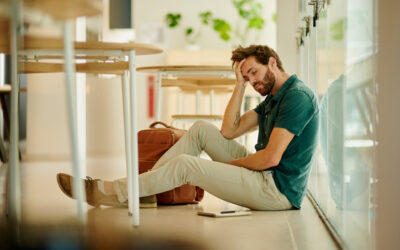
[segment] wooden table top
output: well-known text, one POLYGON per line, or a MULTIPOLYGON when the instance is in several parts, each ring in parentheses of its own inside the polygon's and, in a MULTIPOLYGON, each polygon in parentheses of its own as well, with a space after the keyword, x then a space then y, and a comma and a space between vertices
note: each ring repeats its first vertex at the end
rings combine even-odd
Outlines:
MULTIPOLYGON (((77 68, 88 70, 86 73, 102 73, 119 74, 123 71, 129 69, 129 62, 92 62, 88 63, 77 63, 77 68)), ((166 85, 170 83, 182 81, 183 82, 194 82, 215 81, 220 82, 220 85, 231 85, 234 80, 233 78, 221 77, 217 75, 185 75, 170 79, 164 79, 166 85)), ((62 64, 58 63, 27 62, 25 62, 20 64, 20 67, 22 67, 25 73, 39 73, 62 72, 62 64)), ((140 67, 135 70, 139 71, 140 67)), ((219 69, 214 71, 219 72, 219 69)), ((211 69, 211 65, 209 70, 211 69)), ((192 67, 192 69, 196 67, 192 67)))
MULTIPOLYGON (((135 50, 137 55, 145 55, 161 53, 163 50, 153 45, 136 43, 118 43, 112 42, 90 41, 84 42, 74 42, 74 50, 101 50, 110 51, 115 50, 126 51, 135 50)), ((34 37, 28 37, 24 39, 24 50, 63 50, 63 39, 50 39, 48 38, 46 39, 34 37)))
POLYGON ((223 72, 227 71, 229 72, 233 72, 232 67, 228 66, 224 66, 216 65, 215 66, 211 65, 163 65, 161 66, 138 67, 136 71, 156 72, 163 71, 163 72, 174 71, 208 71, 223 72))
MULTIPOLYGON (((129 62, 112 62, 108 63, 98 62, 92 62, 90 63, 76 63, 76 72, 82 73, 99 74, 123 74, 124 70, 129 70, 129 62)), ((19 72, 28 74, 35 73, 55 73, 64 72, 64 65, 59 63, 47 63, 29 62, 19 63, 19 72)))
MULTIPOLYGON (((212 90, 216 93, 231 93, 235 84, 235 79, 229 78, 223 78, 216 76, 211 76, 184 76, 173 79, 163 79, 162 83, 162 87, 177 87, 186 92, 195 92, 199 90, 204 92, 208 92, 212 90)), ((122 75, 124 71, 129 70, 129 62, 89 62, 87 63, 75 63, 77 73, 102 74, 111 74, 122 75)), ((34 73, 59 73, 64 72, 64 65, 60 63, 23 62, 19 62, 19 73, 31 74, 34 73)))
POLYGON ((138 66, 137 71, 152 73, 162 72, 167 74, 170 73, 173 75, 165 75, 162 79, 162 87, 177 87, 194 90, 197 89, 211 89, 229 90, 235 83, 235 77, 232 69, 230 66, 212 65, 165 65, 161 66, 139 67, 138 66))
MULTIPOLYGON (((122 74, 124 70, 129 70, 129 62, 88 62, 84 63, 76 63, 77 72, 97 74, 122 74)), ((198 85, 207 85, 206 82, 213 82, 217 85, 231 85, 235 83, 235 79, 216 76, 207 75, 201 76, 191 76, 181 76, 171 79, 167 79, 169 78, 163 80, 163 86, 168 86, 185 85, 187 86, 191 84, 198 85)), ((59 63, 26 62, 19 63, 20 73, 46 73, 63 72, 63 64, 59 63)))
MULTIPOLYGON (((161 53, 162 49, 152 45, 147 44, 133 43, 114 43, 110 42, 90 41, 84 42, 74 42, 74 50, 97 51, 118 51, 127 52, 131 50, 135 50, 136 55, 147 55, 161 53)), ((21 42, 21 46, 24 51, 63 51, 63 39, 49 38, 25 37, 21 42)), ((9 53, 9 41, 8 36, 0 36, 0 53, 9 53)), ((2 28, 0 24, 0 32, 2 28)))
MULTIPOLYGON (((236 79, 209 75, 197 76, 182 76, 172 79, 163 79, 162 84, 163 87, 179 87, 187 91, 204 90, 214 89, 218 91, 226 92, 226 91, 230 92, 235 82, 236 79)), ((114 74, 121 75, 124 71, 129 70, 129 62, 88 62, 86 63, 76 63, 76 72, 95 74, 114 74)), ((19 64, 19 69, 20 73, 49 73, 64 72, 63 64, 59 63, 24 62, 19 64)))

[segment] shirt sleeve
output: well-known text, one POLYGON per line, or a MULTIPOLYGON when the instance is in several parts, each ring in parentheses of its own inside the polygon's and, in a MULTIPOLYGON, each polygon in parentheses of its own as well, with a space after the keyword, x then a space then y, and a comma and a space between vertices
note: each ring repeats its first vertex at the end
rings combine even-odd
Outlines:
POLYGON ((256 107, 256 108, 253 109, 256 113, 260 115, 261 113, 261 107, 262 109, 261 104, 263 103, 259 103, 256 107))
POLYGON ((297 136, 301 134, 306 126, 313 117, 317 111, 316 103, 314 103, 312 97, 301 91, 292 91, 287 94, 283 97, 279 107, 274 127, 278 127, 286 129, 297 136))
POLYGON ((266 99, 264 100, 260 103, 253 109, 258 115, 262 115, 264 114, 265 106, 266 99))

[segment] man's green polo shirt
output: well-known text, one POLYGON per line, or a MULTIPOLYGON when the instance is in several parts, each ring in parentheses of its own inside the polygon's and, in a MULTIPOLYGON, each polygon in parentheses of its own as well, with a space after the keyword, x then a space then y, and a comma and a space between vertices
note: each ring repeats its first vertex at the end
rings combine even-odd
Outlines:
POLYGON ((257 151, 265 148, 268 143, 271 132, 274 127, 284 128, 295 135, 285 151, 278 165, 267 170, 272 170, 274 180, 277 187, 288 199, 294 207, 299 208, 306 193, 308 179, 311 168, 313 155, 317 145, 318 119, 319 108, 317 100, 312 90, 299 80, 296 75, 292 75, 282 86, 275 96, 268 95, 267 98, 254 109, 258 115, 259 129, 258 141, 255 147, 257 151))

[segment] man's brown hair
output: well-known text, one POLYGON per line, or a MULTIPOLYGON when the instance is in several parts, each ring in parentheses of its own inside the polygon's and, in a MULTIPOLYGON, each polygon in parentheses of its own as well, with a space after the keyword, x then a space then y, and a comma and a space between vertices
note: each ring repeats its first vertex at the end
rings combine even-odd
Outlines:
POLYGON ((281 60, 275 51, 269 47, 265 45, 252 45, 248 47, 244 47, 240 46, 234 50, 232 52, 232 56, 231 58, 232 62, 232 66, 235 62, 239 62, 246 58, 251 57, 249 56, 254 56, 258 62, 264 65, 267 65, 270 57, 274 57, 275 58, 277 63, 277 67, 282 71, 284 71, 281 60))

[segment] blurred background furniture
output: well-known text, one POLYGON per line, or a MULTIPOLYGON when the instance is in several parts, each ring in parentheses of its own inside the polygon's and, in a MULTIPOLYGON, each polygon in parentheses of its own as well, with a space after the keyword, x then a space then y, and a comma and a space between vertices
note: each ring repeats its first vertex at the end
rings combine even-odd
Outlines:
MULTIPOLYGON (((19 83, 18 74, 22 73, 45 72, 65 72, 68 108, 68 114, 73 172, 74 177, 81 177, 84 156, 79 148, 78 136, 77 113, 77 108, 75 77, 75 55, 79 59, 93 59, 97 57, 116 58, 121 62, 127 62, 117 66, 125 66, 119 71, 123 73, 124 90, 125 126, 126 132, 125 139, 131 135, 133 139, 126 142, 126 147, 129 187, 129 213, 134 214, 133 225, 139 225, 139 203, 138 188, 133 192, 133 187, 138 185, 136 142, 135 96, 135 55, 159 53, 163 50, 155 47, 130 43, 128 44, 96 42, 73 42, 72 23, 77 17, 97 15, 102 13, 102 1, 95 0, 71 1, 53 1, 49 0, 27 1, 0 1, 1 9, 10 11, 1 11, 0 15, 4 21, 0 21, 0 30, 2 35, 0 39, 0 52, 11 55, 11 89, 10 164, 8 194, 8 212, 12 221, 18 223, 21 219, 21 192, 20 169, 18 155, 18 101, 19 83), (42 38, 25 36, 25 25, 29 22, 35 23, 50 22, 62 27, 63 33, 63 39, 42 38), (55 65, 23 64, 31 59, 37 61, 38 59, 63 59, 63 64, 55 65), (129 76, 130 93, 128 96, 128 70, 129 76), (130 104, 129 109, 125 106, 130 104)), ((85 195, 83 185, 79 178, 75 178, 73 185, 74 195, 77 201, 77 212, 80 222, 86 222, 85 201, 85 195)), ((96 70, 95 66, 91 65, 85 71, 96 70)), ((107 63, 106 67, 112 65, 107 63)))
MULTIPOLYGON (((160 53, 162 50, 154 46, 142 44, 130 43, 116 43, 96 42, 92 41, 90 42, 74 42, 75 53, 80 58, 90 62, 75 64, 75 71, 79 73, 104 74, 114 74, 121 75, 122 82, 125 136, 126 154, 126 160, 130 189, 129 210, 131 215, 134 215, 133 223, 139 226, 139 203, 138 188, 131 187, 138 183, 138 172, 136 147, 136 125, 135 86, 134 78, 135 72, 134 59, 135 55, 144 55, 160 53), (135 189, 137 193, 137 197, 133 197, 133 191, 135 189), (100 57, 101 61, 97 61, 100 57), (130 81, 128 87, 128 80, 130 81), (133 208, 137 205, 137 208, 133 208)), ((28 74, 31 73, 42 73, 63 72, 63 64, 57 63, 45 63, 39 62, 36 53, 40 55, 40 59, 44 60, 49 58, 53 59, 62 58, 56 53, 62 46, 61 41, 54 39, 49 41, 45 44, 52 44, 53 53, 49 56, 45 54, 47 46, 43 47, 44 52, 39 50, 40 46, 38 45, 35 52, 25 54, 25 62, 21 63, 20 73, 28 74)))
POLYGON ((176 114, 172 114, 172 123, 181 122, 192 122, 198 119, 204 119, 212 121, 222 121, 223 116, 222 112, 216 110, 216 95, 227 94, 232 92, 235 82, 235 77, 231 67, 227 66, 187 65, 166 65, 163 66, 139 67, 137 70, 141 72, 157 73, 158 86, 157 91, 157 97, 156 120, 161 120, 162 106, 162 88, 169 87, 179 87, 179 92, 177 97, 176 114), (203 110, 204 106, 202 102, 202 95, 208 92, 209 99, 208 112, 203 110), (186 106, 195 103, 195 113, 187 114, 186 106), (188 94, 195 94, 195 101, 186 102, 188 94))

